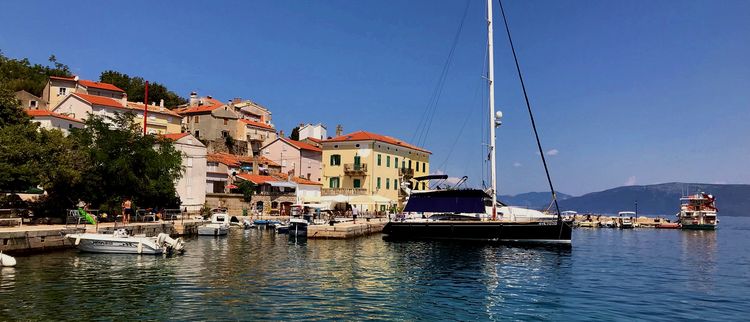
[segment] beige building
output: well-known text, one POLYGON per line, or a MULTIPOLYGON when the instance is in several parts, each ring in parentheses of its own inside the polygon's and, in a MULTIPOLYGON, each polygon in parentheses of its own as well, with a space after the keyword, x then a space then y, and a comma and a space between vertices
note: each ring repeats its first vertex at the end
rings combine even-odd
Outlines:
POLYGON ((28 110, 48 110, 47 102, 43 99, 23 90, 15 92, 15 96, 21 103, 21 107, 28 110))
POLYGON ((238 121, 240 118, 233 108, 210 96, 198 98, 196 92, 192 92, 190 98, 189 103, 185 106, 179 108, 175 111, 183 116, 183 127, 198 139, 210 141, 213 140, 223 140, 229 137, 234 139, 238 138, 238 121))
POLYGON ((176 190, 181 202, 181 207, 189 212, 196 212, 201 210, 206 200, 205 196, 206 192, 207 158, 206 147, 198 140, 188 133, 178 133, 176 134, 167 134, 163 136, 174 141, 175 148, 182 153, 182 166, 184 170, 183 175, 176 184, 176 190))
POLYGON ((244 139, 248 144, 248 155, 252 155, 255 156, 260 155, 260 151, 262 147, 274 141, 277 137, 275 128, 271 125, 243 118, 239 120, 237 129, 238 137, 244 139))
MULTIPOLYGON (((138 124, 143 125, 143 105, 126 101, 124 106, 122 100, 118 100, 106 97, 91 95, 76 92, 68 95, 55 106, 52 112, 70 117, 79 120, 85 120, 91 115, 95 115, 103 117, 114 117, 119 113, 133 112, 136 115, 134 121, 138 124)), ((178 114, 160 106, 149 105, 149 109, 147 127, 149 133, 157 134, 180 133, 181 127, 181 118, 178 114)))
POLYGON ((281 165, 281 172, 285 174, 290 174, 294 177, 301 177, 314 182, 321 182, 322 166, 322 149, 312 145, 302 142, 280 137, 270 143, 262 148, 261 155, 281 165))
MULTIPOLYGON (((401 183, 407 181, 414 185, 412 178, 429 174, 429 160, 431 152, 425 149, 414 146, 396 138, 363 131, 359 131, 323 141, 323 195, 377 195, 387 198, 395 205, 399 200, 401 183)), ((421 185, 413 188, 417 190, 425 190, 427 186, 421 185)), ((386 205, 380 205, 379 210, 385 209, 386 205)), ((373 211, 373 206, 367 208, 373 211)))
POLYGON ((120 105, 125 106, 127 103, 127 95, 123 90, 111 84, 91 81, 87 80, 80 80, 77 76, 71 77, 64 77, 50 76, 48 81, 43 91, 42 99, 46 101, 50 109, 53 109, 69 95, 73 93, 78 93, 108 98, 115 100, 120 101, 120 105))
POLYGON ((32 122, 35 122, 39 124, 41 128, 50 129, 60 129, 65 135, 69 134, 69 130, 75 128, 83 128, 84 125, 82 121, 63 115, 41 109, 42 110, 26 110, 27 114, 32 117, 32 122))

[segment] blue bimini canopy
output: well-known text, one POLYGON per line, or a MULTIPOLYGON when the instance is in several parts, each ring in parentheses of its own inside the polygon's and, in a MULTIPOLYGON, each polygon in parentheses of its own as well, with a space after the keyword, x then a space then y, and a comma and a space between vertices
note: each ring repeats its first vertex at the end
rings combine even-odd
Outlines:
POLYGON ((466 190, 442 190, 426 192, 421 193, 417 192, 411 194, 405 207, 404 212, 421 212, 444 213, 485 213, 485 199, 490 197, 484 191, 475 189, 468 189, 466 190))

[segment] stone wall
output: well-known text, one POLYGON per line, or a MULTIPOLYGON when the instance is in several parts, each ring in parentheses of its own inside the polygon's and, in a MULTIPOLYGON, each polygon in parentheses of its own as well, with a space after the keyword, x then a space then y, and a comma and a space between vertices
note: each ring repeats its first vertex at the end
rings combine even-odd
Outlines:
POLYGON ((279 210, 271 208, 271 204, 276 201, 278 204, 285 203, 296 203, 296 196, 292 194, 253 195, 250 202, 248 203, 243 200, 243 195, 237 194, 207 193, 206 196, 206 202, 209 208, 226 207, 231 215, 243 215, 243 209, 247 209, 247 215, 251 215, 258 202, 263 202, 263 208, 262 215, 268 215, 274 210, 279 210))

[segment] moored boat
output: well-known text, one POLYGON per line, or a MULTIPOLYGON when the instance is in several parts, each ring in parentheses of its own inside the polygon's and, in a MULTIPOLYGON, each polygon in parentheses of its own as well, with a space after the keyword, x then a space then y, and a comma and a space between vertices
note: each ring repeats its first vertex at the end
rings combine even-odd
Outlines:
POLYGON ((4 254, 0 251, 0 267, 12 267, 16 265, 16 259, 10 255, 4 254))
POLYGON ((715 198, 712 194, 701 193, 687 196, 681 198, 681 209, 677 216, 682 229, 713 230, 717 228, 718 221, 717 216, 717 210, 715 203, 715 198))
POLYGON ((677 229, 681 228, 681 225, 678 223, 664 222, 656 225, 655 227, 659 229, 677 229))
POLYGON ((230 225, 230 217, 225 209, 218 208, 213 210, 212 209, 211 222, 198 227, 198 235, 203 236, 219 236, 226 235, 229 229, 230 225))
POLYGON ((69 234, 65 235, 66 238, 72 240, 75 246, 80 250, 85 252, 104 253, 135 254, 151 254, 156 255, 163 254, 180 253, 184 251, 184 243, 180 238, 172 239, 168 234, 162 233, 156 237, 134 236, 129 235, 125 229, 117 229, 113 234, 91 233, 69 234))
POLYGON ((306 220, 298 218, 291 218, 289 222, 288 231, 291 237, 292 236, 307 236, 307 234, 309 222, 306 220))

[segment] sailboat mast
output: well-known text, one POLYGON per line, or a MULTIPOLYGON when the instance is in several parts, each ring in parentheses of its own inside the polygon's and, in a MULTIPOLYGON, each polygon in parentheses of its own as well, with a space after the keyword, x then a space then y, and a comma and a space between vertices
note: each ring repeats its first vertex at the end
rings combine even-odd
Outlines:
POLYGON ((492 0, 487 0, 487 26, 488 44, 487 48, 488 52, 488 74, 489 96, 489 101, 490 143, 489 148, 490 152, 491 174, 491 186, 492 210, 492 220, 496 220, 497 187, 496 169, 495 142, 495 131, 496 127, 495 123, 494 80, 494 60, 493 37, 492 6, 492 0))

